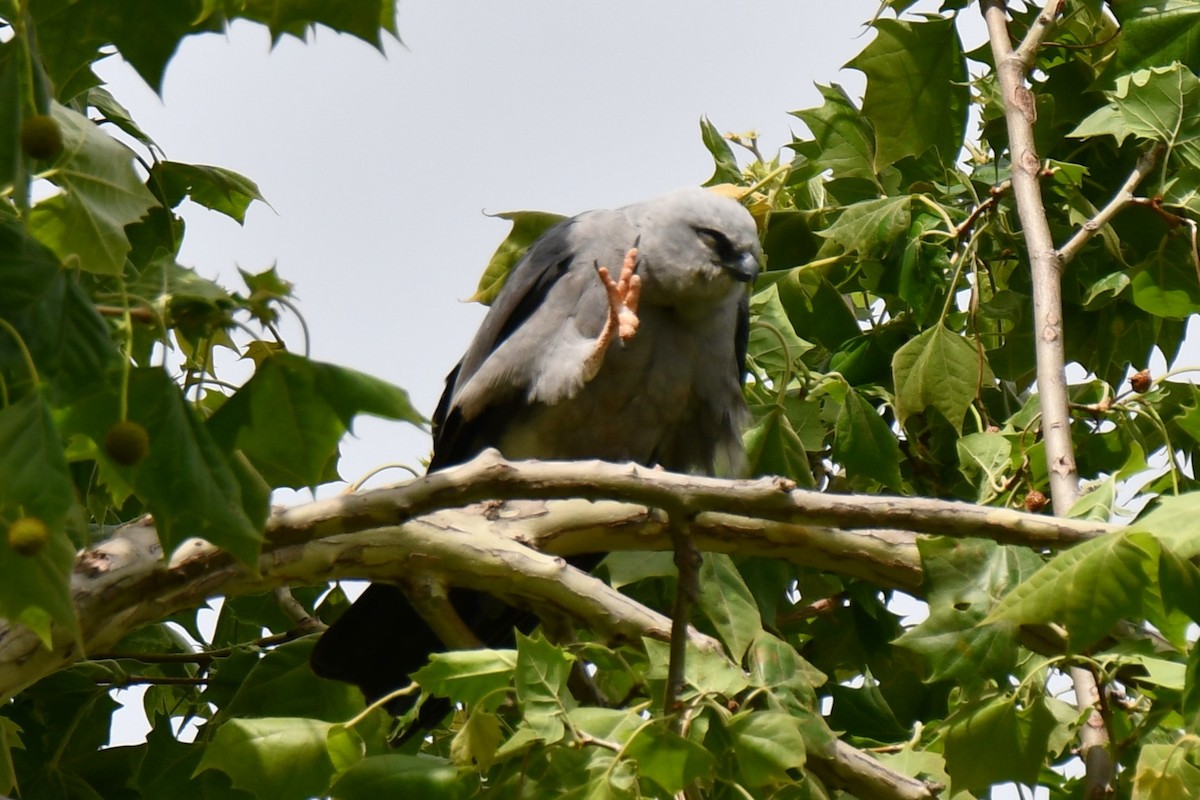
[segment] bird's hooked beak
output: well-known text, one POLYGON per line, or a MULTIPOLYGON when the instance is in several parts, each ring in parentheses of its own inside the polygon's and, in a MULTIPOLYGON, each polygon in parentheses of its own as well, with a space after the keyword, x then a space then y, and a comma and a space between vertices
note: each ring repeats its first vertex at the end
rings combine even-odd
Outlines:
POLYGON ((756 279, 760 271, 759 257, 754 253, 749 251, 741 252, 735 262, 725 264, 725 268, 732 277, 739 282, 750 283, 756 279))

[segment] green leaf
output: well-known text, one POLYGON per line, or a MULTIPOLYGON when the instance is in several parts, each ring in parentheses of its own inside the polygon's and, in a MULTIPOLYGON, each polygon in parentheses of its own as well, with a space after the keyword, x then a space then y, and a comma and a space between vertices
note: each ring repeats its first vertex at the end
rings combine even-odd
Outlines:
POLYGON ((363 710, 362 696, 354 686, 318 679, 309 664, 309 657, 316 640, 311 637, 282 645, 269 651, 259 659, 239 685, 236 694, 221 709, 221 717, 302 717, 337 723, 350 718, 363 710))
POLYGON ((132 166, 133 153, 77 112, 56 104, 51 110, 62 131, 65 151, 56 161, 51 179, 63 192, 35 205, 31 213, 30 226, 35 236, 54 251, 65 264, 92 272, 113 275, 121 274, 131 246, 124 230, 125 226, 136 222, 156 203, 132 166))
POLYGON ((268 26, 275 42, 287 35, 303 39, 309 30, 320 24, 339 32, 350 34, 378 48, 382 46, 381 32, 395 33, 395 5, 389 0, 358 0, 351 2, 339 0, 245 0, 234 7, 238 9, 236 16, 256 21, 268 26))
POLYGON ((494 762, 502 737, 500 721, 494 714, 477 709, 471 711, 466 721, 451 740, 450 756, 453 763, 464 766, 477 765, 480 770, 488 770, 494 762))
POLYGON ((976 432, 963 437, 956 443, 960 467, 965 477, 974 481, 978 489, 977 502, 984 504, 988 503, 1007 487, 1009 473, 1012 468, 1012 444, 1007 437, 1002 434, 993 432, 976 432))
POLYGON ((760 786, 788 779, 787 770, 803 768, 806 758, 806 744, 797 727, 796 721, 791 715, 770 711, 749 711, 733 715, 725 726, 731 738, 738 771, 742 782, 749 786, 760 786))
POLYGON ((448 697, 472 707, 480 705, 485 698, 491 698, 491 704, 483 707, 491 710, 505 699, 504 690, 508 688, 516 671, 518 656, 516 650, 480 650, 452 651, 431 654, 428 664, 413 674, 413 678, 427 694, 448 697))
POLYGON ((77 631, 77 623, 69 589, 69 580, 75 561, 76 547, 67 534, 68 524, 78 526, 80 515, 59 434, 51 418, 50 410, 40 394, 34 393, 0 410, 0 578, 0 618, 26 623, 50 646, 49 620, 53 620, 69 632, 77 631), (44 523, 48 536, 45 544, 33 556, 15 553, 5 534, 15 520, 32 516, 44 523))
POLYGON ((852 389, 847 392, 836 421, 833 457, 836 462, 844 466, 850 479, 866 478, 897 492, 904 490, 900 467, 903 457, 895 434, 874 408, 856 390, 852 389))
POLYGON ((751 475, 778 475, 790 478, 803 488, 815 488, 816 483, 811 471, 805 446, 787 413, 787 407, 776 403, 750 406, 754 421, 743 437, 751 475))
POLYGON ((706 117, 702 117, 700 121, 702 140, 704 145, 713 157, 715 164, 715 170, 713 176, 703 185, 710 186, 721 184, 741 184, 742 174, 730 144, 720 132, 706 117))
POLYGON ((244 223, 246 210, 253 201, 266 202, 255 183, 247 178, 233 171, 219 167, 167 161, 160 161, 155 164, 151 172, 152 179, 158 181, 171 207, 177 206, 185 196, 202 206, 222 213, 240 223, 244 223))
POLYGON ((895 354, 892 363, 897 415, 902 423, 910 416, 932 406, 960 433, 967 410, 982 388, 990 388, 995 380, 984 354, 965 338, 938 325, 924 331, 901 347, 895 354))
POLYGON ((1174 158, 1193 168, 1200 167, 1200 115, 1197 111, 1197 104, 1200 99, 1200 80, 1188 69, 1177 63, 1167 67, 1155 67, 1120 76, 1113 91, 1108 93, 1110 104, 1100 109, 1084 120, 1068 135, 1079 138, 1110 134, 1120 143, 1129 135, 1161 143, 1167 147, 1167 158, 1174 158))
POLYGON ((477 289, 469 300, 487 305, 492 303, 505 283, 511 271, 524 256, 529 247, 544 233, 564 219, 563 215, 534 211, 501 212, 493 216, 512 222, 512 227, 508 235, 492 256, 480 279, 477 289))
POLYGON ((756 602, 731 557, 721 553, 705 553, 700 568, 700 593, 699 604, 702 611, 713 624, 734 660, 740 662, 751 643, 762 632, 762 623, 756 602))
POLYGON ((21 75, 25 55, 21 39, 15 37, 0 45, 0 186, 10 186, 16 181, 18 163, 22 157, 18 137, 22 114, 21 75))
POLYGON ((868 78, 862 113, 871 123, 876 134, 875 173, 907 156, 919 156, 932 147, 937 148, 942 164, 953 164, 961 147, 966 127, 969 102, 968 73, 953 18, 939 17, 923 22, 877 19, 873 24, 878 36, 846 66, 863 72, 868 78))
MULTIPOLYGON (((19 221, 0 213, 0 316, 15 328, 33 357, 40 379, 50 384, 54 401, 89 389, 102 379, 107 367, 115 363, 118 357, 109 329, 85 293, 67 271, 61 269, 56 256, 26 232, 19 221)), ((17 387, 30 385, 31 377, 25 360, 8 333, 0 335, 0 374, 12 395, 17 387)))
POLYGON ((1040 697, 1023 707, 1018 707, 1015 696, 997 697, 981 707, 971 709, 948 724, 945 735, 945 753, 947 769, 953 780, 955 789, 983 790, 995 783, 1010 781, 1028 784, 1035 784, 1047 753, 1049 738, 1058 722, 1040 697))
MULTIPOLYGON (((109 460, 98 445, 94 453, 103 470, 131 486, 153 514, 157 532, 165 553, 172 553, 186 538, 199 537, 225 549, 245 564, 256 564, 268 509, 266 492, 254 475, 220 448, 174 382, 159 368, 143 368, 130 371, 128 386, 128 419, 141 424, 149 433, 149 449, 144 459, 132 467, 119 466, 109 460)), ((111 425, 120 418, 118 397, 112 388, 103 388, 80 400, 64 414, 63 431, 83 434, 99 445, 111 425)))
POLYGON ((1191 262, 1190 246, 1177 239, 1165 243, 1132 268, 1130 272, 1131 293, 1133 301, 1137 307, 1154 316, 1175 319, 1186 319, 1200 310, 1200 286, 1197 281, 1196 269, 1191 262))
MULTIPOLYGON (((1164 547, 1160 555, 1159 570, 1159 584, 1164 603, 1168 609, 1178 609, 1184 612, 1194 621, 1200 620, 1200 570, 1188 560, 1179 556, 1169 547, 1164 547)), ((1198 647, 1195 652, 1200 652, 1198 647)))
POLYGON ((563 737, 564 728, 561 718, 566 709, 564 701, 569 698, 566 688, 566 683, 574 658, 540 636, 531 638, 518 633, 517 642, 517 662, 515 676, 516 695, 524 714, 524 721, 539 734, 546 743, 554 743, 563 737))
POLYGON ((906 235, 911 224, 912 197, 905 195, 861 202, 848 206, 828 229, 818 232, 818 234, 841 246, 844 252, 866 256, 886 250, 895 242, 906 235))
POLYGON ((1111 476, 1105 479, 1089 485, 1072 506, 1066 516, 1073 519, 1088 519, 1100 522, 1108 522, 1112 517, 1116 500, 1117 476, 1111 476))
POLYGON ((823 170, 827 169, 839 177, 876 180, 874 132, 843 88, 837 85, 828 86, 816 85, 824 100, 823 106, 791 113, 806 124, 815 139, 811 142, 803 141, 793 143, 792 148, 806 156, 823 170))
POLYGON ((465 779, 465 773, 442 758, 396 754, 369 756, 351 767, 333 786, 331 793, 334 800, 378 800, 382 798, 421 798, 425 800, 463 800, 473 794, 477 782, 465 779))
POLYGON ((996 622, 1005 620, 1021 624, 1056 622, 1067 627, 1071 652, 1080 652, 1108 633, 1119 620, 1136 616, 1140 613, 1143 595, 1151 581, 1151 575, 1157 576, 1158 541, 1150 534, 1137 532, 1122 532, 1107 535, 1076 546, 1058 555, 1025 582, 1004 597, 985 621, 996 622))
POLYGON ((982 623, 987 614, 987 607, 972 606, 965 610, 940 605, 931 608, 929 617, 920 624, 906 631, 894 644, 920 655, 928 666, 926 681, 933 682, 947 680, 973 686, 987 676, 1003 674, 1017 663, 1019 627, 1012 622, 982 623))
POLYGON ((351 428, 353 416, 362 413, 424 425, 424 418, 413 408, 405 391, 355 370, 317 362, 290 353, 278 353, 266 359, 254 374, 207 422, 214 438, 225 448, 241 450, 272 487, 304 488, 337 479, 338 442, 351 428))
POLYGON ((1165 744, 1150 743, 1143 745, 1139 753, 1134 778, 1134 796, 1139 800, 1193 800, 1200 796, 1200 771, 1185 758, 1188 751, 1194 752, 1196 746, 1194 742, 1182 742, 1174 744, 1165 744))
POLYGON ((1019 627, 1010 622, 983 622, 997 601, 1014 587, 1022 584, 1042 566, 1041 558, 1026 548, 1003 546, 986 540, 933 537, 918 540, 925 577, 925 594, 930 607, 930 617, 898 638, 895 644, 920 655, 926 664, 926 681, 952 680, 967 686, 976 686, 987 680, 1001 680, 1017 664, 1019 627))
MULTIPOLYGON (((747 675, 721 652, 701 650, 689 642, 685 662, 685 683, 700 693, 732 697, 750 685, 747 675)), ((665 681, 670 660, 669 643, 647 638, 642 639, 651 666, 646 676, 648 680, 665 681)))
POLYGON ((773 284, 765 289, 754 294, 750 302, 750 308, 752 321, 747 350, 748 355, 759 367, 776 375, 792 374, 800 358, 813 349, 813 345, 798 336, 781 301, 777 286, 773 284))
POLYGON ((625 754, 637 761, 638 773, 656 783, 669 795, 680 793, 687 786, 710 776, 715 765, 715 758, 703 745, 685 738, 670 730, 665 721, 659 721, 642 728, 626 748, 625 754))
POLYGON ((1200 5, 1193 0, 1110 0, 1107 4, 1120 24, 1120 37, 1112 70, 1118 74, 1179 61, 1195 71, 1200 69, 1200 5))
POLYGON ((1164 496, 1159 498, 1155 507, 1137 522, 1138 530, 1149 531, 1167 548, 1181 558, 1191 559, 1200 554, 1200 493, 1190 493, 1176 496, 1164 496))
POLYGON ((196 769, 196 774, 213 768, 230 776, 236 788, 244 789, 264 798, 269 797, 281 800, 302 800, 326 793, 333 778, 343 769, 361 759, 363 744, 357 734, 339 725, 303 718, 260 718, 230 720, 218 728, 196 769))

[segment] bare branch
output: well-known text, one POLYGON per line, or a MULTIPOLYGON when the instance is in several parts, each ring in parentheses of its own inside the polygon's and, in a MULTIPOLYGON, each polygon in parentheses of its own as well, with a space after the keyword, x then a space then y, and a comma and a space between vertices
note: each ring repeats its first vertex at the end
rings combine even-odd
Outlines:
POLYGON ((869 755, 838 740, 830 746, 828 752, 821 754, 809 754, 807 765, 825 784, 845 789, 856 797, 871 798, 886 798, 898 800, 933 800, 946 788, 939 784, 927 782, 892 772, 869 755))
POLYGON ((1158 146, 1143 154, 1138 160, 1134 168, 1122 186, 1109 202, 1079 229, 1058 251, 1060 263, 1064 266, 1069 263, 1095 234, 1106 225, 1122 210, 1135 202, 1134 190, 1154 167, 1162 148, 1158 146))
MULTIPOLYGON (((785 479, 728 480, 670 473, 629 464, 615 464, 597 461, 557 462, 507 462, 492 450, 465 464, 390 488, 316 502, 281 511, 268 524, 267 541, 281 544, 335 532, 344 533, 396 524, 433 511, 493 500, 574 498, 623 501, 653 508, 678 508, 684 513, 706 512, 802 526, 812 537, 795 528, 778 540, 767 530, 765 538, 784 544, 820 548, 820 534, 827 528, 839 531, 878 531, 887 529, 959 537, 988 538, 998 542, 1056 549, 1064 548, 1115 530, 1115 526, 1032 514, 953 501, 882 496, 836 495, 798 489, 785 479)), ((555 534, 542 528, 537 536, 553 538, 535 546, 564 556, 597 550, 629 549, 629 542, 610 546, 607 532, 601 546, 578 540, 582 532, 568 529, 555 534)), ((709 534, 729 519, 707 515, 709 534)), ((699 543, 701 549, 728 552, 730 544, 699 543)), ((665 520, 659 519, 654 534, 662 534, 665 520)), ((504 524, 503 514, 490 514, 499 524, 504 524)), ((847 540, 838 536, 837 551, 847 540)), ((751 536, 761 548, 763 537, 751 536)), ((883 585, 896 586, 895 580, 884 580, 883 585)), ((723 535, 738 536, 732 528, 723 535)), ((816 566, 806 557, 805 566, 816 566)))

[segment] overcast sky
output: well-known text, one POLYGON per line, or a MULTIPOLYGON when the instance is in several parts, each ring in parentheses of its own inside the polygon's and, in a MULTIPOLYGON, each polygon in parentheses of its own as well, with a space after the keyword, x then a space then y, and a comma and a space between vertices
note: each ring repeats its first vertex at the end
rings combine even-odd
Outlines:
MULTIPOLYGON (((797 121, 786 112, 820 103, 814 84, 840 82, 857 98, 864 87, 861 73, 840 68, 871 40, 863 25, 878 8, 875 0, 745 2, 610 0, 586 3, 555 0, 404 0, 398 13, 402 43, 388 41, 383 54, 355 39, 320 29, 307 45, 289 37, 272 50, 265 28, 237 23, 228 33, 187 39, 168 68, 161 100, 116 58, 101 66, 113 92, 173 160, 227 166, 256 181, 270 204, 252 206, 245 227, 186 202, 182 209, 188 225, 182 262, 237 289, 237 266, 255 272, 274 264, 294 286, 311 331, 313 357, 367 371, 407 388, 420 411, 431 415, 445 375, 461 355, 485 309, 464 302, 508 225, 484 213, 534 208, 564 213, 620 205, 709 179, 713 165, 700 140, 698 120, 707 115, 721 131, 757 130, 768 157, 788 142, 797 121)), ((405 425, 361 418, 345 446, 342 474, 350 479, 383 462, 416 462, 429 451, 429 438, 405 425)), ((292 350, 303 347, 297 327, 285 327, 292 350)))

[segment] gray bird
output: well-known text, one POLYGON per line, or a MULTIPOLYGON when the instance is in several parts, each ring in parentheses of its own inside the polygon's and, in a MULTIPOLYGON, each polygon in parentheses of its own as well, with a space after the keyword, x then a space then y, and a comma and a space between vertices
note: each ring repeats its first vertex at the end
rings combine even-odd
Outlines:
MULTIPOLYGON (((433 420, 434 447, 430 471, 460 464, 492 446, 509 459, 599 459, 661 466, 672 471, 735 475, 746 467, 740 434, 747 412, 741 390, 748 333, 748 285, 758 274, 761 251, 753 218, 738 202, 703 189, 686 189, 622 208, 587 212, 559 223, 537 240, 513 269, 461 361, 449 375, 433 420)), ((322 636, 312 654, 312 666, 320 676, 355 683, 370 701, 406 684, 407 677, 443 646, 397 588, 375 583, 322 636)), ((475 592, 454 589, 449 597, 467 625, 489 646, 511 646, 514 626, 529 630, 536 620, 475 592)), ((434 724, 449 705, 425 703, 417 727, 434 724)), ((571 559, 575 565, 589 570, 601 556, 571 559)), ((403 697, 388 707, 400 714, 412 701, 403 697)))

